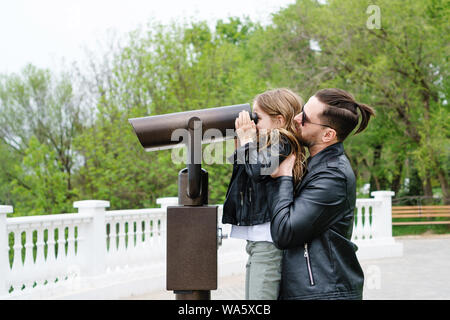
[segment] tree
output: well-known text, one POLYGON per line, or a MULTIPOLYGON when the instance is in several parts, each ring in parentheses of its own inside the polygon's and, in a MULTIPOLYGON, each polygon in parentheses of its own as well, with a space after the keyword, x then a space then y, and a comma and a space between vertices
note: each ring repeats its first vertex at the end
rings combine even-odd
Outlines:
MULTIPOLYGON (((66 199, 62 201, 59 197, 49 197, 49 208, 54 200, 58 202, 53 204, 56 208, 60 202, 70 202, 75 193, 72 176, 77 165, 77 156, 73 148, 73 139, 82 129, 83 117, 81 107, 82 97, 73 92, 70 74, 66 72, 56 76, 48 70, 42 70, 28 64, 20 74, 2 75, 0 79, 0 139, 4 149, 7 153, 6 158, 23 163, 23 168, 15 170, 9 165, 0 167, 3 172, 0 175, 5 179, 5 183, 13 182, 16 188, 20 187, 25 194, 21 194, 17 192, 8 195, 17 208, 32 208, 24 204, 22 207, 19 202, 26 198, 35 196, 34 180, 37 168, 50 163, 56 165, 52 169, 56 169, 62 174, 57 177, 64 177, 66 199), (53 160, 37 154, 43 150, 52 154, 53 160)), ((57 174, 52 172, 52 176, 57 174)))
MULTIPOLYGON (((260 91, 262 81, 258 80, 247 70, 246 57, 242 52, 253 25, 246 26, 239 20, 231 20, 234 30, 239 33, 242 29, 242 35, 233 33, 239 40, 211 31, 205 22, 193 23, 189 25, 154 25, 148 30, 137 30, 129 35, 128 39, 117 51, 107 65, 111 67, 109 73, 97 73, 89 78, 96 79, 98 97, 95 123, 76 140, 77 148, 84 160, 79 177, 78 184, 83 186, 83 196, 111 200, 111 208, 130 208, 154 205, 157 197, 177 195, 177 174, 185 165, 172 163, 172 150, 145 153, 128 123, 129 118, 237 104, 248 102, 260 91)), ((204 163, 203 167, 209 172, 210 193, 209 200, 211 204, 223 202, 231 173, 231 166, 204 163)), ((219 30, 229 30, 227 23, 221 21, 219 30)), ((92 70, 102 70, 97 67, 92 70)))
MULTIPOLYGON (((412 158, 422 180, 425 195, 432 196, 432 180, 439 181, 445 201, 449 202, 448 175, 449 142, 448 135, 448 84, 449 26, 446 22, 449 11, 449 1, 354 1, 350 0, 321 2, 310 0, 304 0, 290 6, 274 15, 273 23, 258 38, 259 61, 264 62, 262 73, 277 84, 295 83, 296 89, 309 95, 324 87, 339 87, 354 93, 356 98, 375 107, 377 114, 364 138, 349 138, 365 144, 363 154, 373 154, 371 162, 367 161, 367 168, 381 187, 397 181, 407 158, 412 158), (381 25, 379 29, 367 27, 370 17, 367 13, 368 5, 377 5, 381 10, 381 25), (267 41, 261 41, 268 34, 267 41), (380 132, 372 132, 376 127, 380 132), (393 163, 397 168, 389 168, 393 163)), ((346 145, 355 146, 350 139, 346 145)), ((354 151, 349 147, 348 152, 354 151)))
POLYGON ((26 215, 47 214, 67 212, 72 209, 72 203, 67 199, 71 199, 76 193, 75 189, 68 190, 67 181, 68 177, 66 172, 60 170, 61 165, 55 151, 49 146, 45 144, 40 144, 36 137, 31 137, 26 150, 22 162, 17 163, 12 170, 15 176, 10 185, 12 188, 12 193, 15 198, 20 200, 15 203, 15 212, 20 215, 26 215))

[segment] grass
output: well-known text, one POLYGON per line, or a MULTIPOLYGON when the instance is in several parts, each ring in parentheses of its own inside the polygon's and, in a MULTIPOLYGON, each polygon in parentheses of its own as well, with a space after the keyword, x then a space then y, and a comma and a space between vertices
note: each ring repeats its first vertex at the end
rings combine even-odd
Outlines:
POLYGON ((393 236, 413 235, 430 234, 446 234, 450 233, 450 225, 414 225, 410 226, 409 225, 405 226, 393 226, 393 236))

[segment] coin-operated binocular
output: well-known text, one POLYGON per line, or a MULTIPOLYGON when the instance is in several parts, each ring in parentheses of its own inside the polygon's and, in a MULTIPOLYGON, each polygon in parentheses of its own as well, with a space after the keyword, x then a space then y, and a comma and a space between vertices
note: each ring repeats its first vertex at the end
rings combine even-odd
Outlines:
POLYGON ((218 247, 217 206, 208 206, 208 172, 201 168, 202 158, 201 144, 211 142, 207 135, 203 135, 209 130, 215 130, 214 142, 235 137, 235 121, 241 111, 246 111, 250 113, 252 119, 257 123, 257 116, 251 113, 250 104, 242 104, 229 106, 129 119, 142 146, 149 151, 187 146, 187 167, 180 171, 178 177, 178 206, 167 206, 167 246, 166 289, 174 291, 177 300, 184 299, 188 300, 195 299, 210 300, 210 290, 217 290, 217 251, 218 247))

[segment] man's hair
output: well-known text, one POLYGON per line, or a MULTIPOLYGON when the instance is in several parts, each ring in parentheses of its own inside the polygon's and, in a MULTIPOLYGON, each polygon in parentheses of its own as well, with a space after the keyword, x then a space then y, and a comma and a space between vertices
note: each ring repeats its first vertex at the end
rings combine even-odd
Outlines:
POLYGON ((359 108, 361 115, 361 120, 358 130, 353 134, 357 134, 362 131, 367 127, 370 117, 375 115, 374 109, 369 106, 368 105, 356 102, 353 96, 349 93, 341 89, 333 88, 319 90, 314 96, 321 102, 325 104, 325 108, 323 112, 319 117, 324 123, 336 130, 338 141, 344 141, 357 125, 359 118, 357 110, 359 108))

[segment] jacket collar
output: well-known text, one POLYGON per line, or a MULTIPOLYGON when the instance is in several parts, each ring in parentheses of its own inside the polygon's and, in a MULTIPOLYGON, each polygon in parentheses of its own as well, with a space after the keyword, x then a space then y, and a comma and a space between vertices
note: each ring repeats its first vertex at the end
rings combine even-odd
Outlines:
POLYGON ((344 153, 344 150, 342 142, 338 142, 325 148, 318 153, 312 157, 309 157, 307 161, 307 171, 311 171, 315 166, 321 163, 325 160, 332 156, 338 156, 344 153))
POLYGON ((306 171, 300 183, 295 187, 294 192, 295 196, 302 189, 309 179, 305 179, 308 173, 312 172, 315 168, 321 165, 327 166, 327 160, 335 156, 338 156, 344 153, 343 144, 339 142, 330 146, 329 146, 322 150, 314 156, 307 159, 307 166, 306 171))

